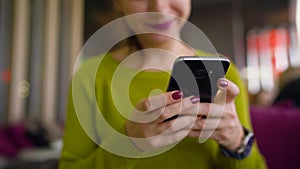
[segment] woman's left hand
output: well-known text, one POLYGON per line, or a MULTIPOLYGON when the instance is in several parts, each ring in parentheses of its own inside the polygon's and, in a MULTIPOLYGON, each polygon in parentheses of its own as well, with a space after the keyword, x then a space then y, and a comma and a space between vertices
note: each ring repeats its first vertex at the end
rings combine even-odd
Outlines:
POLYGON ((243 128, 241 124, 237 115, 234 101, 236 97, 239 93, 239 88, 232 82, 224 78, 218 79, 218 86, 219 90, 215 98, 213 103, 201 103, 201 99, 199 105, 199 111, 203 111, 198 114, 207 114, 206 118, 203 118, 203 116, 199 116, 189 134, 189 136, 194 137, 200 137, 200 139, 207 139, 209 138, 214 140, 220 145, 226 148, 231 150, 235 150, 241 146, 244 135, 243 128))

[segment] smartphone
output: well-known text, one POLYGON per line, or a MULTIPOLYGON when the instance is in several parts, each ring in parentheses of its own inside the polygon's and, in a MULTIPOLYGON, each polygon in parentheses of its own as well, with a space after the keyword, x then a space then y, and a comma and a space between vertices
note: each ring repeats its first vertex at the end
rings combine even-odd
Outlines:
POLYGON ((206 56, 208 57, 200 56, 182 56, 177 58, 173 65, 171 75, 167 89, 168 93, 170 91, 178 90, 183 91, 184 97, 193 96, 200 96, 200 102, 206 102, 211 103, 216 95, 218 89, 217 84, 218 79, 224 77, 230 65, 230 60, 224 57, 218 56, 206 56))

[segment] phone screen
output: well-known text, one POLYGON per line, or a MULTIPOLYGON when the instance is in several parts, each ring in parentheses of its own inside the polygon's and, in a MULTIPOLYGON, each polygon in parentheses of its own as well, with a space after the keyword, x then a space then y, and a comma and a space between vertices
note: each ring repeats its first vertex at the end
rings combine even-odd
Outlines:
POLYGON ((221 57, 216 57, 208 56, 210 57, 192 56, 183 56, 176 59, 174 63, 170 79, 168 86, 167 91, 171 91, 178 90, 183 91, 184 97, 193 96, 200 96, 200 102, 212 102, 213 98, 217 92, 218 88, 217 87, 217 83, 218 79, 224 77, 231 62, 227 58, 221 57))

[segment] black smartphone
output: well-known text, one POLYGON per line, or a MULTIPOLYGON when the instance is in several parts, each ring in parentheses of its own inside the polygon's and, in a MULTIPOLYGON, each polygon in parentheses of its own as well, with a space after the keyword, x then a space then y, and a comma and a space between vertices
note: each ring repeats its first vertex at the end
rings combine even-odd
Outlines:
POLYGON ((185 97, 192 96, 192 95, 196 96, 200 96, 200 101, 209 103, 213 101, 214 97, 218 90, 217 86, 217 82, 219 78, 225 77, 225 75, 230 65, 230 60, 224 57, 218 56, 206 56, 208 57, 200 56, 182 56, 177 58, 173 65, 171 76, 169 82, 167 89, 168 93, 170 91, 178 90, 182 91, 185 97))

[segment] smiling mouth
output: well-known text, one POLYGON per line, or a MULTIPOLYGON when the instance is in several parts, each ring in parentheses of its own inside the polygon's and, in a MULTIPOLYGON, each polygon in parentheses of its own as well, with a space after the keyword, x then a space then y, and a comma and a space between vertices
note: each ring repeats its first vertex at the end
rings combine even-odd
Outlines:
POLYGON ((148 24, 146 25, 152 28, 152 29, 161 30, 165 30, 171 27, 171 26, 174 21, 175 20, 170 20, 172 21, 167 21, 162 23, 156 24, 148 24))

